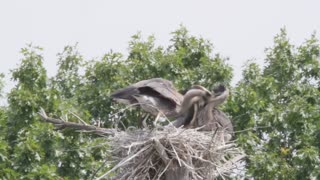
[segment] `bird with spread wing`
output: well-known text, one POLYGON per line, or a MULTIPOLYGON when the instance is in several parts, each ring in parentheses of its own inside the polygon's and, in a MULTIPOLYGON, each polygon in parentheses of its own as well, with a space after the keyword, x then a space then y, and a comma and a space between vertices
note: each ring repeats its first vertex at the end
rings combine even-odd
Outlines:
POLYGON ((172 83, 173 82, 160 78, 152 78, 154 79, 143 80, 124 88, 118 90, 111 94, 111 96, 115 101, 126 104, 137 104, 145 111, 157 117, 156 119, 162 116, 176 119, 173 123, 174 126, 178 127, 182 126, 188 128, 203 127, 201 130, 207 131, 214 130, 218 128, 224 128, 228 133, 233 134, 233 127, 229 118, 220 110, 216 108, 225 101, 229 95, 229 91, 226 87, 221 85, 214 89, 212 93, 205 88, 199 85, 194 85, 183 95, 178 92, 172 83))

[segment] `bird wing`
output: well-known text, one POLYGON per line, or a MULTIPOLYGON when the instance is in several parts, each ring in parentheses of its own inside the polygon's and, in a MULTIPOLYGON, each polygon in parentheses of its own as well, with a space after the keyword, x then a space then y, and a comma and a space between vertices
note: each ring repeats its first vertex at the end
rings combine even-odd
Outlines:
POLYGON ((212 110, 212 112, 214 115, 216 121, 231 134, 233 134, 233 127, 232 123, 230 119, 224 112, 220 110, 215 108, 215 109, 212 110))
POLYGON ((153 80, 148 82, 144 85, 151 88, 155 91, 162 95, 164 97, 172 101, 178 105, 181 106, 182 100, 183 100, 183 96, 178 92, 170 81, 164 79, 158 78, 154 79, 150 79, 153 80))
POLYGON ((128 104, 137 103, 137 99, 132 96, 139 94, 142 95, 144 94, 152 96, 156 96, 159 98, 163 98, 163 97, 171 101, 179 106, 181 106, 182 100, 183 100, 183 96, 178 92, 170 81, 160 78, 152 78, 154 79, 143 80, 136 83, 127 87, 120 89, 111 94, 111 97, 117 101, 123 103, 128 104))

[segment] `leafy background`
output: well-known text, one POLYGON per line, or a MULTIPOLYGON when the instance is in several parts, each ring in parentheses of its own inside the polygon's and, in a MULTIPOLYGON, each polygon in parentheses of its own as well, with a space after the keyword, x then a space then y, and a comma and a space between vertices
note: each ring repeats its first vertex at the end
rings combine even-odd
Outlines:
MULTIPOLYGON (((128 56, 111 51, 103 55, 101 59, 85 60, 78 50, 77 45, 67 46, 57 56, 58 73, 53 77, 48 77, 43 65, 42 48, 30 44, 21 49, 22 58, 17 68, 11 71, 11 77, 17 84, 8 94, 0 93, 7 99, 8 105, 0 107, 0 179, 89 179, 106 171, 112 165, 104 163, 109 160, 108 141, 104 138, 93 135, 66 130, 56 131, 52 125, 42 122, 37 114, 41 106, 52 116, 76 122, 77 118, 71 114, 76 114, 89 123, 94 124, 99 119, 104 127, 113 127, 116 120, 121 119, 125 126, 137 126, 139 120, 145 115, 138 109, 129 109, 118 115, 113 115, 125 106, 112 103, 109 94, 114 90, 144 79, 159 77, 171 80, 179 90, 185 90, 193 84, 200 84, 210 89, 219 84, 225 84, 232 90, 228 102, 221 107, 231 118, 236 131, 236 142, 247 154, 244 173, 246 178, 263 179, 303 179, 320 178, 320 77, 320 46, 315 34, 299 46, 291 44, 285 29, 280 30, 279 34, 275 36, 273 46, 266 49, 265 65, 262 67, 253 61, 248 61, 244 66, 242 79, 235 85, 231 86, 232 70, 227 58, 215 51, 212 44, 208 40, 190 35, 185 27, 181 26, 172 33, 170 44, 166 47, 156 45, 154 35, 144 38, 140 32, 132 36, 128 46, 128 56)), ((0 89, 4 88, 3 75, 0 75, 0 89)))

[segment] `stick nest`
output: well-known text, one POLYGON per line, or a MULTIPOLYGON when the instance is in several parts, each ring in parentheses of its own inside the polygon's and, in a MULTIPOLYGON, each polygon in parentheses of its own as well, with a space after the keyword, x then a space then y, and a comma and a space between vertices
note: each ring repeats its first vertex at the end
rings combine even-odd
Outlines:
POLYGON ((114 175, 113 179, 165 179, 166 172, 181 168, 185 169, 189 172, 188 176, 192 179, 213 179, 220 177, 223 179, 234 175, 234 173, 239 172, 239 167, 243 165, 242 160, 245 156, 243 152, 237 147, 235 143, 231 141, 225 142, 224 131, 198 131, 198 129, 190 129, 176 128, 171 125, 154 129, 130 129, 118 132, 112 137, 110 137, 110 143, 112 151, 112 159, 117 162, 110 170, 98 179, 107 178, 111 173, 114 175))

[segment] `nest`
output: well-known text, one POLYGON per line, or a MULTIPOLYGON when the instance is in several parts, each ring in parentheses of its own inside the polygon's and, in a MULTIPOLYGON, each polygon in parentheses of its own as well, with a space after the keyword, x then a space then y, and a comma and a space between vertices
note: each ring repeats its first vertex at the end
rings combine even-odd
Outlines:
POLYGON ((171 125, 153 129, 139 129, 129 128, 128 130, 115 133, 113 137, 110 137, 110 143, 112 151, 112 159, 117 161, 112 168, 98 179, 102 179, 113 175, 112 179, 136 179, 140 180, 147 179, 170 179, 168 176, 179 173, 186 175, 187 179, 214 179, 218 177, 223 178, 233 176, 235 172, 239 172, 239 167, 243 165, 242 160, 245 156, 241 149, 237 148, 235 143, 231 141, 225 141, 225 135, 223 130, 211 131, 198 131, 198 129, 190 129, 176 128, 171 125))
POLYGON ((84 132, 90 132, 102 135, 107 135, 110 143, 112 155, 112 160, 115 160, 116 164, 110 164, 114 167, 97 179, 104 179, 113 175, 112 179, 122 180, 133 179, 141 180, 148 179, 183 180, 193 179, 193 180, 222 178, 235 176, 242 172, 244 164, 242 161, 245 155, 241 149, 237 148, 235 142, 227 140, 228 136, 223 129, 212 131, 199 131, 200 128, 193 129, 177 128, 170 124, 166 126, 160 126, 154 122, 156 128, 152 129, 145 128, 143 129, 129 128, 125 131, 119 131, 115 129, 102 128, 86 124, 83 120, 79 119, 82 123, 69 122, 59 119, 48 117, 43 109, 40 109, 39 114, 45 122, 52 123, 59 129, 68 128, 72 128, 84 132))

